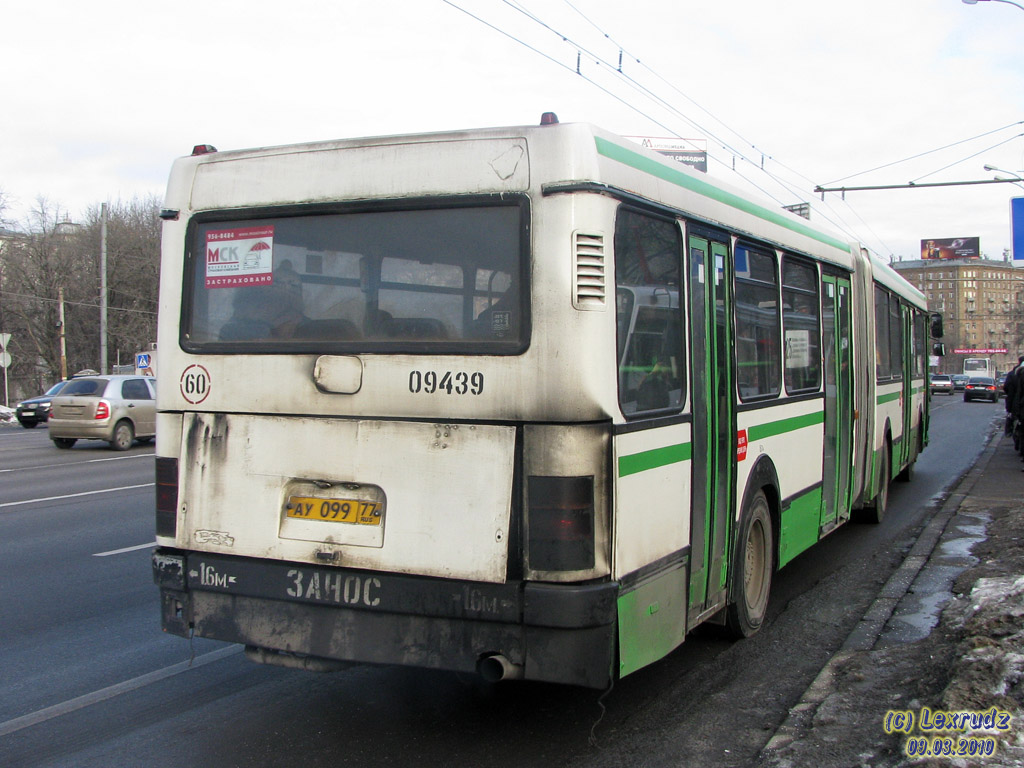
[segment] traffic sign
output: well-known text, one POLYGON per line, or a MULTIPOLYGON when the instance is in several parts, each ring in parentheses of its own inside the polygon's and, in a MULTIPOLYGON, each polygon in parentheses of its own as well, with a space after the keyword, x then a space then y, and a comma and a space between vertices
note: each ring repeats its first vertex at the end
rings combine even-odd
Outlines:
POLYGON ((1011 208, 1011 229, 1012 235, 1013 257, 1014 262, 1020 261, 1024 261, 1024 197, 1017 197, 1010 200, 1011 208))

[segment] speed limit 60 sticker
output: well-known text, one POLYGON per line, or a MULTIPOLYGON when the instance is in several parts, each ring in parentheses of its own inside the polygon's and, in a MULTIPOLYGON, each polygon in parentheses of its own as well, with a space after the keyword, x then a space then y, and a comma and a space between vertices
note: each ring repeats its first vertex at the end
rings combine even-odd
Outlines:
POLYGON ((200 404, 209 396, 212 384, 211 376, 204 366, 197 364, 193 364, 184 369, 180 378, 180 391, 185 400, 191 404, 200 404))

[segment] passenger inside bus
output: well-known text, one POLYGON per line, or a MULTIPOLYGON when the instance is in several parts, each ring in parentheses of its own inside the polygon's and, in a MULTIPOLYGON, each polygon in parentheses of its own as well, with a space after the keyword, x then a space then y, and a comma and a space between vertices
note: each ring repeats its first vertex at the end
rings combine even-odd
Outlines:
POLYGON ((237 288, 232 302, 233 314, 230 320, 220 329, 220 340, 246 340, 266 338, 292 338, 299 327, 309 320, 304 313, 301 279, 289 260, 285 260, 273 274, 273 282, 269 285, 237 288))

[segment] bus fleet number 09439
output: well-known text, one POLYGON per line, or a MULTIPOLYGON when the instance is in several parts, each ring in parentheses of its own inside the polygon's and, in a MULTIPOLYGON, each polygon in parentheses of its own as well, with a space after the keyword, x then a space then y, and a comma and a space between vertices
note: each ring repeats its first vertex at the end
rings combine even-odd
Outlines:
POLYGON ((421 393, 432 394, 440 392, 451 394, 463 395, 467 394, 478 395, 482 394, 484 387, 484 375, 480 372, 467 373, 463 371, 451 372, 442 372, 412 370, 409 377, 409 391, 415 394, 421 393))

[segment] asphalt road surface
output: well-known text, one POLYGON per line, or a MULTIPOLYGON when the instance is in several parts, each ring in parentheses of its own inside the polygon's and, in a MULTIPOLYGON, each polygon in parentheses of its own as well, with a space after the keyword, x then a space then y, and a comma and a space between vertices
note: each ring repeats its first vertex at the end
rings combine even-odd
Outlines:
POLYGON ((456 765, 461 766, 739 766, 749 764, 874 598, 949 485, 972 464, 1003 407, 938 396, 933 403, 932 442, 919 460, 913 482, 893 484, 888 515, 880 526, 846 525, 776 575, 767 624, 756 637, 735 643, 701 628, 669 657, 620 681, 611 692, 520 682, 488 687, 469 677, 414 669, 357 666, 329 675, 266 667, 247 662, 238 646, 162 635, 159 627, 158 594, 150 575, 154 501, 152 446, 137 446, 125 454, 111 452, 101 443, 80 442, 70 452, 53 449, 44 430, 0 429, 0 766, 302 766, 456 765))

